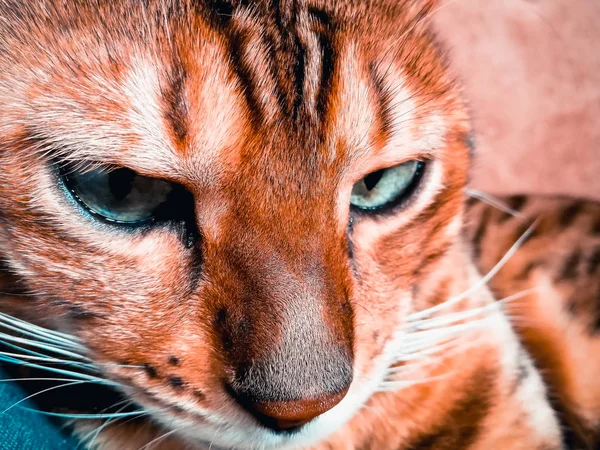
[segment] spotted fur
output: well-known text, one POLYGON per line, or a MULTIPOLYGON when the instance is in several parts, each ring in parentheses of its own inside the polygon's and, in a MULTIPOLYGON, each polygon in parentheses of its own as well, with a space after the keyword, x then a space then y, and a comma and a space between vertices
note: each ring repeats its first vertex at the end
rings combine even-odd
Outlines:
MULTIPOLYGON (((463 235, 464 191, 469 166, 471 129, 461 93, 426 22, 439 6, 428 0, 329 1, 126 0, 30 1, 0 0, 0 269, 2 323, 60 344, 93 362, 98 375, 87 380, 108 383, 146 413, 135 420, 75 420, 74 430, 90 446, 101 450, 151 448, 268 449, 563 449, 563 435, 546 383, 526 337, 522 346, 502 303, 496 303, 473 259, 473 247, 485 262, 500 255, 486 250, 487 218, 472 240, 463 235), (180 184, 194 197, 187 221, 129 230, 101 223, 84 213, 63 190, 53 166, 66 161, 82 168, 111 164, 180 184), (425 174, 412 196, 394 209, 372 216, 349 209, 351 186, 370 173, 411 160, 425 161, 425 174), (314 403, 324 412, 296 431, 276 432, 248 404, 249 400, 288 409, 314 403)), ((585 247, 556 273, 560 284, 591 270, 597 257, 585 247)), ((509 261, 530 231, 522 223, 510 235, 509 261)), ((590 303, 572 298, 571 316, 592 318, 590 303)), ((594 410, 585 406, 572 414, 593 419, 594 410)), ((575 226, 567 214, 563 227, 575 226)))
POLYGON ((475 249, 479 249, 477 260, 479 269, 487 272, 510 245, 510 240, 535 221, 534 231, 515 256, 502 268, 491 282, 490 287, 497 298, 504 298, 519 292, 528 294, 506 304, 506 311, 526 347, 535 360, 537 367, 550 389, 549 397, 560 415, 569 448, 596 449, 600 444, 600 392, 596 377, 600 370, 599 361, 595 356, 600 350, 600 263, 598 257, 600 246, 600 205, 582 200, 554 198, 512 197, 502 201, 512 210, 508 213, 480 202, 469 210, 469 233, 475 249))

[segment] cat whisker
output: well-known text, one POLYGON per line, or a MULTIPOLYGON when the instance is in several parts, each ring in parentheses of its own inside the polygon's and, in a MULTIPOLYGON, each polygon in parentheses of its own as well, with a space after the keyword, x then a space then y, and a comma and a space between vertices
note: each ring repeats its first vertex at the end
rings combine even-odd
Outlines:
POLYGON ((505 304, 526 296, 537 290, 539 288, 530 288, 483 306, 472 308, 467 310, 454 313, 441 315, 442 316, 426 319, 421 319, 410 322, 410 329, 422 330, 429 329, 473 318, 482 315, 499 312, 500 307, 505 304))
POLYGON ((60 388, 87 383, 90 383, 87 381, 79 380, 77 381, 72 381, 68 383, 65 383, 47 388, 25 397, 12 404, 12 405, 0 412, 0 416, 4 414, 16 406, 32 398, 47 392, 55 390, 60 388))
POLYGON ((18 353, 4 352, 0 352, 0 356, 6 356, 16 358, 20 358, 25 360, 34 361, 42 361, 46 364, 56 364, 65 365, 73 367, 79 367, 84 369, 93 370, 98 370, 91 364, 87 364, 58 358, 44 357, 34 356, 18 353))
POLYGON ((483 306, 456 313, 444 315, 440 317, 432 319, 423 319, 413 324, 410 324, 410 328, 419 331, 412 331, 407 334, 402 350, 410 350, 409 353, 416 351, 422 351, 423 346, 427 346, 445 339, 453 338, 464 331, 483 326, 489 318, 488 314, 496 312, 501 305, 508 303, 528 295, 538 288, 530 288, 506 297, 488 305, 483 306), (469 319, 467 322, 454 325, 451 324, 469 319), (479 316, 484 316, 475 320, 474 318, 479 316))
POLYGON ((67 360, 66 359, 54 358, 40 354, 42 356, 33 356, 20 353, 2 352, 0 350, 0 355, 16 358, 21 358, 25 360, 42 362, 46 364, 67 365, 65 366, 76 367, 97 372, 99 366, 109 367, 130 368, 143 369, 145 366, 137 365, 127 365, 112 363, 103 363, 93 364, 67 360))
POLYGON ((475 189, 466 189, 466 194, 471 197, 479 200, 485 203, 495 207, 499 210, 518 218, 523 218, 524 216, 522 213, 512 208, 508 205, 492 195, 475 189))
POLYGON ((217 436, 221 430, 221 426, 219 426, 215 431, 214 435, 212 436, 215 436, 211 439, 208 450, 212 450, 213 444, 214 444, 214 440, 217 436))
POLYGON ((408 323, 409 328, 413 330, 425 330, 439 327, 466 320, 492 312, 499 312, 499 306, 493 303, 487 305, 480 307, 469 309, 465 311, 461 311, 427 319, 423 319, 412 321, 408 323))
POLYGON ((416 386, 441 380, 447 378, 456 371, 448 371, 450 372, 439 375, 424 378, 416 380, 406 380, 384 381, 380 384, 378 388, 378 392, 383 392, 396 391, 416 386))
POLYGON ((26 407, 19 407, 22 409, 27 411, 36 413, 47 416, 60 418, 67 419, 105 419, 116 418, 135 417, 145 415, 149 413, 142 411, 125 412, 117 413, 99 413, 95 414, 73 413, 58 413, 38 410, 38 409, 26 407))
POLYGON ((16 358, 0 355, 0 362, 4 362, 26 367, 43 370, 63 375, 71 376, 75 379, 85 380, 99 384, 113 386, 122 386, 122 384, 106 379, 87 374, 54 367, 50 367, 21 360, 16 358))
POLYGON ((2 341, 0 341, 2 345, 19 351, 20 353, 0 352, 0 355, 11 357, 17 359, 21 358, 26 360, 43 362, 46 365, 62 365, 84 369, 93 372, 98 372, 99 367, 109 367, 126 368, 143 369, 145 366, 135 365, 129 365, 114 363, 93 363, 93 364, 76 361, 67 360, 67 359, 54 358, 44 354, 26 349, 19 346, 2 341))
POLYGON ((180 431, 180 429, 174 429, 164 433, 146 444, 139 449, 140 450, 147 450, 160 441, 165 439, 169 436, 174 434, 180 431))
MULTIPOLYGON (((73 350, 77 349, 81 351, 84 347, 80 344, 75 345, 71 344, 65 344, 63 343, 39 334, 33 333, 27 330, 0 322, 0 327, 4 328, 29 337, 35 339, 36 342, 42 342, 52 346, 54 348, 63 349, 64 351, 73 350)), ((28 339, 24 337, 20 337, 23 339, 28 339)))
POLYGON ((472 286, 460 294, 452 297, 446 301, 421 311, 412 314, 406 319, 412 321, 421 319, 455 304, 475 293, 489 282, 504 266, 514 255, 522 245, 529 237, 533 232, 539 221, 540 220, 536 220, 528 227, 494 267, 486 274, 482 277, 472 286))
POLYGON ((59 378, 39 377, 29 377, 25 378, 4 378, 0 379, 0 383, 6 382, 10 382, 33 381, 42 381, 46 382, 53 381, 64 381, 68 382, 74 380, 71 378, 59 378))
POLYGON ((60 341, 68 345, 80 345, 79 339, 73 336, 63 333, 38 326, 31 323, 14 317, 4 313, 0 312, 0 319, 23 329, 27 330, 36 334, 45 336, 56 341, 60 341))
MULTIPOLYGON (((458 339, 462 333, 478 328, 484 328, 489 318, 486 313, 497 311, 498 306, 511 302, 534 292, 538 288, 530 288, 501 299, 491 304, 461 312, 450 314, 434 319, 424 319, 418 322, 423 328, 418 331, 413 331, 407 334, 401 347, 386 375, 386 380, 380 385, 380 390, 390 390, 401 389, 405 386, 410 387, 412 382, 404 380, 389 380, 390 377, 396 377, 404 372, 413 372, 423 366, 437 363, 440 355, 447 357, 451 353, 465 350, 477 344, 477 339, 471 340, 458 339), (399 363, 409 363, 409 365, 394 366, 399 363), (454 324, 454 322, 468 320, 464 323, 454 324), (483 318, 474 318, 483 314, 483 318)), ((435 380, 441 377, 429 377, 424 382, 435 380)))
POLYGON ((91 361, 90 359, 77 353, 50 345, 46 343, 33 340, 25 338, 18 337, 8 334, 4 333, 0 333, 0 339, 3 343, 7 341, 38 348, 54 353, 71 358, 76 359, 81 359, 91 361))
MULTIPOLYGON (((409 352, 403 352, 395 358, 394 364, 417 361, 427 360, 443 351, 451 348, 456 346, 456 339, 450 338, 438 345, 428 347, 417 351, 409 352)), ((395 372, 398 367, 393 367, 389 369, 390 374, 395 372)))
MULTIPOLYGON (((105 419, 104 422, 81 438, 76 450, 84 443, 91 439, 91 440, 88 444, 88 448, 93 448, 93 445, 96 440, 101 432, 109 425, 113 423, 119 419, 117 418, 112 418, 108 419, 105 419)), ((133 402, 128 400, 123 400, 125 401, 117 402, 109 408, 113 408, 122 404, 125 404, 115 412, 120 413, 125 409, 133 404, 133 402)))

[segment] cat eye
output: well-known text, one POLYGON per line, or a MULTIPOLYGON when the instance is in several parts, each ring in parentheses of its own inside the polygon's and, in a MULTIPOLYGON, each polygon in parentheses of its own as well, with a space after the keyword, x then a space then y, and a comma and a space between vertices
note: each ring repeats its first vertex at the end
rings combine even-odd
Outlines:
POLYGON ((396 205, 412 194, 417 186, 423 171, 424 163, 420 161, 412 160, 396 166, 379 170, 368 175, 353 186, 350 201, 352 206, 361 210, 371 211, 384 209, 396 205))
POLYGON ((133 225, 139 225, 152 221, 164 206, 168 203, 176 189, 176 185, 163 180, 142 176, 127 168, 117 168, 110 170, 96 169, 83 172, 72 168, 62 170, 61 176, 66 186, 77 201, 92 214, 110 222, 133 225))

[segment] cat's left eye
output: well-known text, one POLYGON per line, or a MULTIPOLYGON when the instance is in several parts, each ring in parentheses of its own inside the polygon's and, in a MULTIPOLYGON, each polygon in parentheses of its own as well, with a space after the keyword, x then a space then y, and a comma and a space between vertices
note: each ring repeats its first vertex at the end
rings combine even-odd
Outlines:
POLYGON ((163 180, 142 176, 127 168, 116 168, 112 170, 95 169, 84 172, 71 168, 62 172, 62 178, 66 186, 77 201, 94 215, 111 222, 134 225, 139 225, 150 221, 155 218, 156 213, 169 199, 174 190, 175 185, 163 180))
POLYGON ((399 165, 374 172, 365 177, 353 186, 350 201, 351 205, 356 208, 361 210, 370 211, 381 210, 397 204, 412 194, 420 179, 423 171, 424 163, 416 160, 412 160, 399 165))

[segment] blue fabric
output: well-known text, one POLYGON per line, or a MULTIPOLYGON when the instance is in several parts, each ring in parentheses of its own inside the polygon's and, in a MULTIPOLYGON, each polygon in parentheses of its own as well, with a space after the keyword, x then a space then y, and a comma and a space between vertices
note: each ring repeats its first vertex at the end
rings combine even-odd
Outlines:
MULTIPOLYGON (((0 414, 0 450, 74 450, 77 446, 73 439, 65 435, 43 415, 20 408, 16 406, 4 414, 0 414)), ((0 413, 26 396, 17 384, 10 382, 0 382, 0 413)), ((8 378, 0 366, 0 380, 8 378)), ((33 408, 32 404, 26 401, 19 405, 33 408)))

